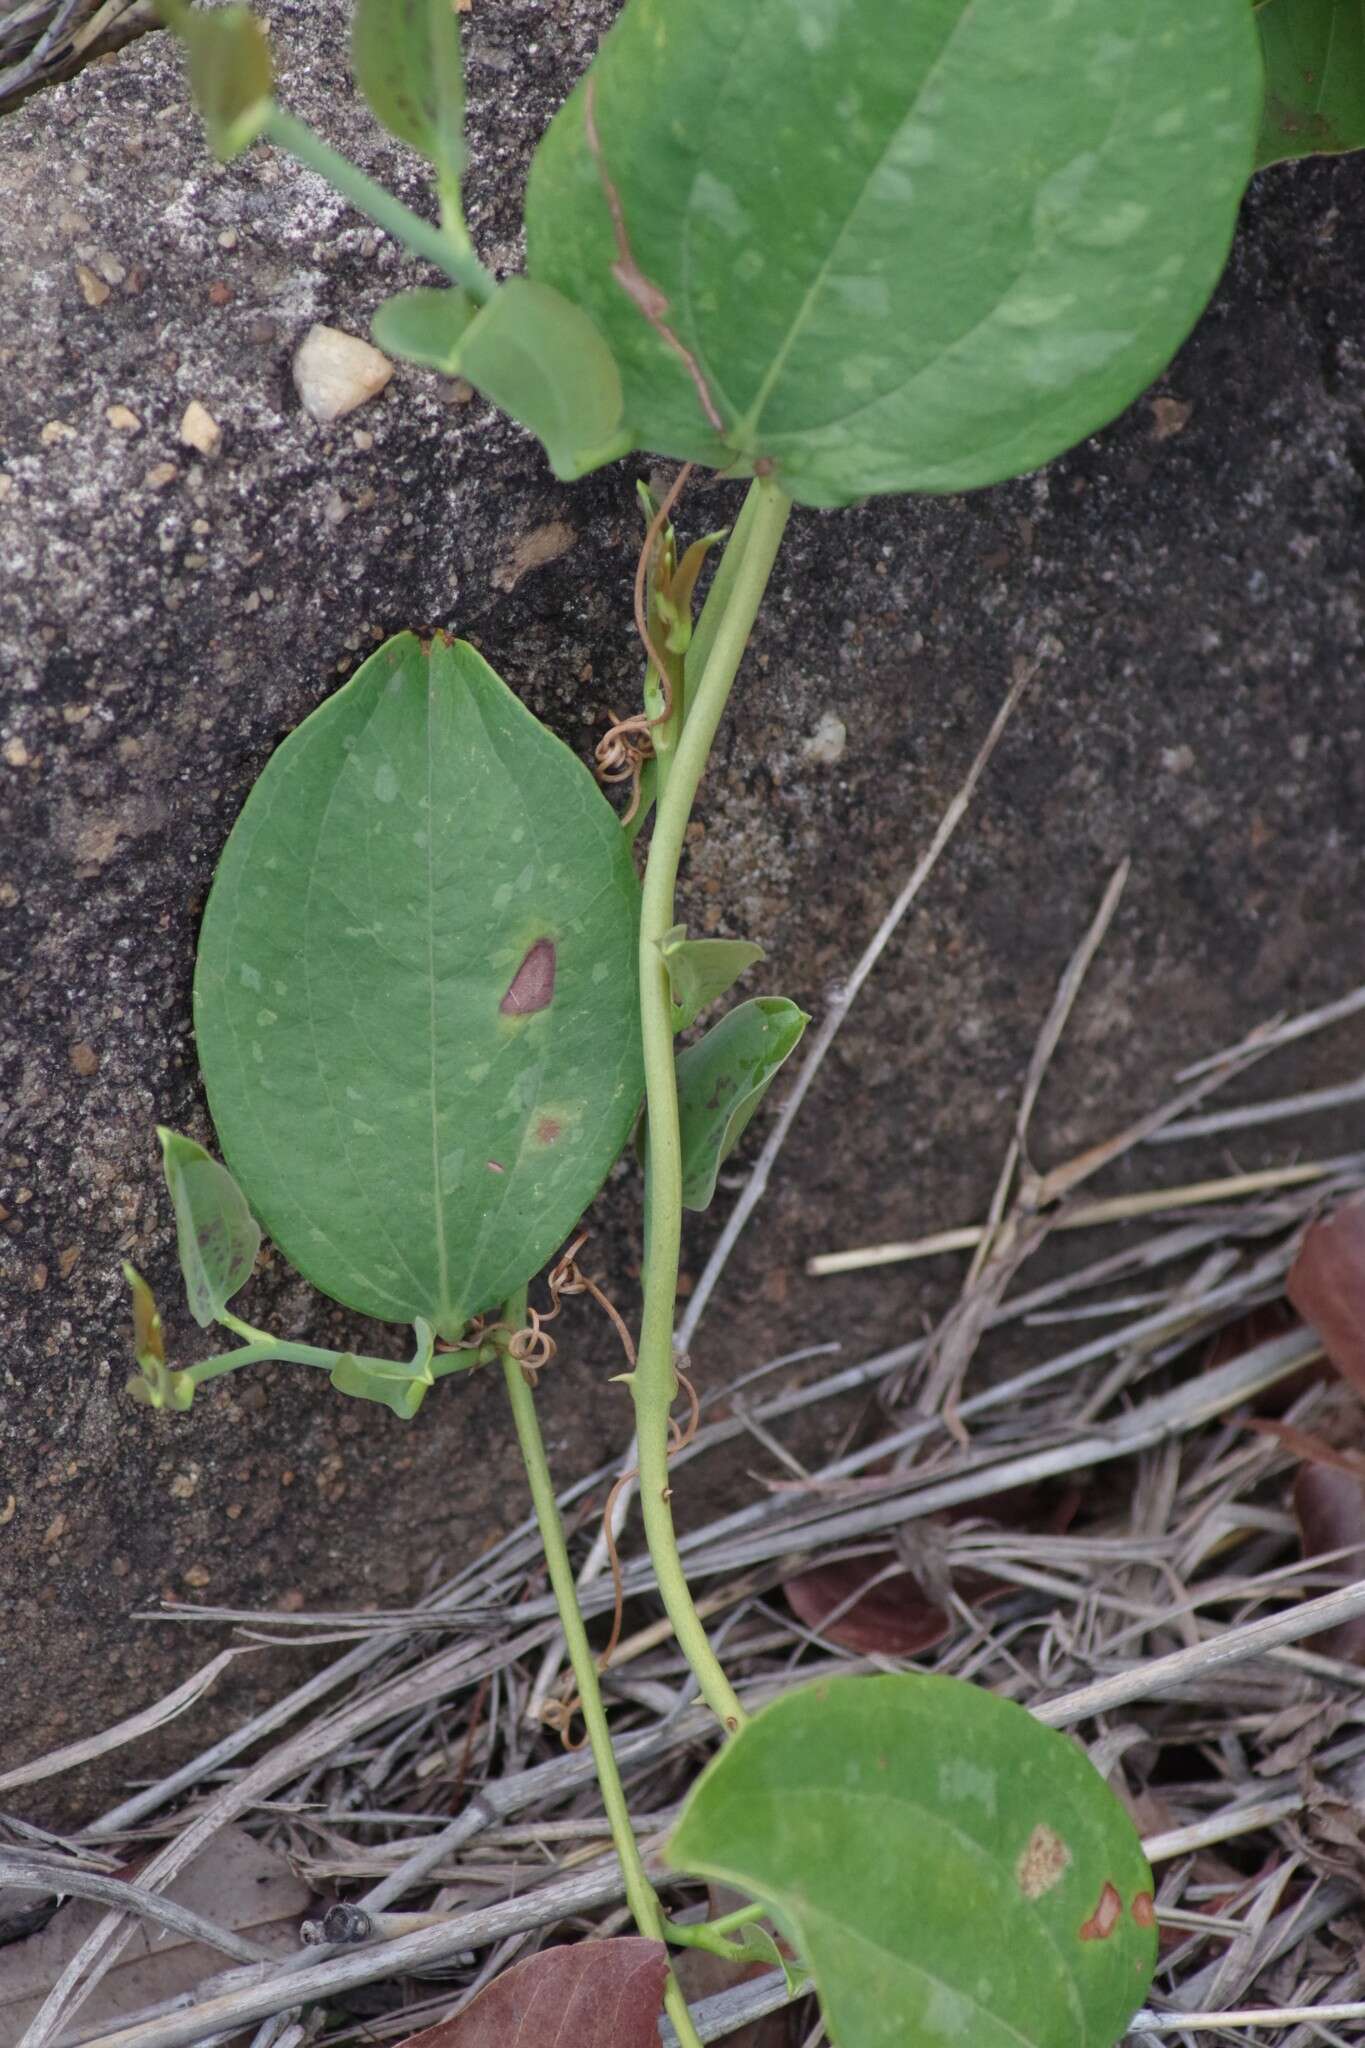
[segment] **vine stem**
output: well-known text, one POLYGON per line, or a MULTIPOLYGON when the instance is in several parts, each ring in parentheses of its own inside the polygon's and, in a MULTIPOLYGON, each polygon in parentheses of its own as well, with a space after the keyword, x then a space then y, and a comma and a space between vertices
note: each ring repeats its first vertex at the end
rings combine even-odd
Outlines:
POLYGON ((481 305, 491 299, 497 287, 495 277, 477 258, 460 219, 455 233, 435 226, 420 217, 322 139, 302 121, 273 105, 262 131, 265 138, 319 174, 359 210, 412 251, 432 262, 481 305))
POLYGON ((643 883, 640 937, 640 999, 648 1120, 644 1300, 639 1357, 630 1381, 636 1417, 640 1493, 647 1544, 666 1611, 705 1700, 730 1732, 747 1719, 696 1613, 677 1547, 668 1488, 668 1414, 677 1389, 673 1363, 673 1336, 682 1225, 681 1145, 670 997, 661 941, 675 923, 674 900, 679 863, 693 801, 759 609, 791 508, 790 500, 767 478, 755 481, 719 575, 726 578, 725 600, 695 687, 689 689, 686 715, 658 806, 643 883))
MULTIPOLYGON (((201 1361, 184 1369, 196 1385, 242 1365, 263 1360, 303 1364, 332 1372, 343 1355, 337 1351, 274 1337, 225 1310, 215 1318, 223 1326, 246 1340, 242 1348, 201 1361)), ((394 1373, 396 1362, 370 1357, 364 1354, 351 1354, 360 1365, 371 1365, 394 1373)))
MULTIPOLYGON (((611 1834, 621 1866, 628 1904, 642 1936, 665 1942, 665 1915, 642 1862, 607 1724, 595 1658, 578 1605, 574 1577, 531 1388, 519 1362, 503 1350, 502 1363, 505 1384, 528 1481, 552 1588, 556 1599, 611 1834)), ((684 2048, 703 2048, 681 1988, 670 1968, 664 1991, 664 2007, 684 2048)), ((502 1319, 514 1330, 525 1320, 525 1291, 505 1305, 502 1319)))

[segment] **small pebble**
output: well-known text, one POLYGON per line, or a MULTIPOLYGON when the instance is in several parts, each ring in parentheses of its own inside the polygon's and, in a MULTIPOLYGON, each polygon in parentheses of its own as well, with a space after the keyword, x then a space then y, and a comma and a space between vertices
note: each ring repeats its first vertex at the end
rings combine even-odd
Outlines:
POLYGON ((1159 396, 1150 401, 1153 417, 1153 437, 1159 441, 1178 435, 1184 430, 1194 410, 1192 403, 1169 396, 1159 396))
POLYGON ((110 426, 123 433, 135 434, 141 431, 142 421, 129 407, 121 403, 116 403, 106 408, 106 418, 110 426))
POLYGON ((380 351, 358 338, 316 323, 305 337, 294 357, 293 376, 303 407, 316 422, 327 423, 353 411, 383 389, 393 374, 393 364, 380 351))
POLYGON ((41 443, 46 446, 52 446, 67 441, 73 440, 76 436, 76 430, 66 422, 54 420, 46 423, 41 430, 39 437, 41 443))
POLYGON ((803 742, 802 753, 807 760, 818 766, 833 766, 843 757, 847 742, 847 733, 844 721, 830 711, 820 716, 813 733, 803 742))
POLYGON ((8 765, 17 768, 27 766, 32 758, 24 742, 16 736, 6 741, 2 750, 4 759, 8 765))
POLYGON ((224 230, 218 235, 217 242, 220 249, 227 251, 234 250, 238 244, 238 235, 236 230, 230 228, 224 230))
POLYGON ((145 474, 144 481, 147 486, 157 491, 172 483, 178 474, 177 465, 171 462, 165 461, 151 466, 145 474))
POLYGON ((187 407, 180 423, 179 435, 180 441, 206 457, 215 456, 221 446, 222 429, 212 415, 198 400, 193 400, 187 407))
POLYGON ((98 1071, 100 1062, 98 1053, 91 1045, 82 1041, 75 1044, 70 1048, 69 1059, 72 1068, 77 1075, 87 1078, 91 1077, 98 1071))
POLYGON ((110 298, 110 287, 91 266, 83 262, 76 262, 75 267, 77 281, 86 304, 93 308, 100 308, 110 298))

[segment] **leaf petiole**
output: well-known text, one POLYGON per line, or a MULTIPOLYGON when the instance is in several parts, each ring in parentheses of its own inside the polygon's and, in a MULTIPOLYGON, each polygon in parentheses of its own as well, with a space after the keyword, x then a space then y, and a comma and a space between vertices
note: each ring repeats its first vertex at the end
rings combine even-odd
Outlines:
POLYGON ((272 103, 261 129, 262 136, 323 177, 354 206, 410 250, 434 264, 480 304, 490 301, 497 289, 496 279, 475 255, 467 234, 453 233, 450 219, 440 228, 422 219, 294 116, 272 103))
POLYGON ((331 1373, 342 1357, 353 1357, 359 1365, 376 1368, 385 1375, 396 1376, 405 1370, 402 1363, 284 1340, 258 1329, 231 1313, 225 1312, 217 1318, 221 1324, 246 1340, 242 1349, 185 1369, 197 1380, 215 1376, 215 1371, 204 1370, 227 1371, 241 1365, 267 1359, 316 1367, 331 1373))
POLYGON ((768 1909, 763 1903, 752 1903, 726 1915, 700 1922, 682 1923, 669 1919, 664 1922, 664 1938, 673 1945, 705 1950, 731 1961, 752 1961, 752 1955, 744 1944, 725 1939, 730 1933, 748 1926, 766 1917, 768 1909))

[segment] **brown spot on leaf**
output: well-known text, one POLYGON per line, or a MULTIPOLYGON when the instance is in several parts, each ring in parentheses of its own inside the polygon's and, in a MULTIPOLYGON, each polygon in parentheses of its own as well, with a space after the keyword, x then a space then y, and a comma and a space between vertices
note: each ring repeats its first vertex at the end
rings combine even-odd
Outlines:
POLYGON ((535 1138, 538 1143, 547 1146, 555 1143, 561 1134, 563 1126, 559 1120, 548 1116, 543 1116, 538 1119, 535 1129, 535 1138))
POLYGON ((1020 1890, 1027 1899, 1036 1900, 1060 1882, 1072 1860, 1069 1848, 1053 1828, 1041 1821, 1033 1830, 1015 1865, 1015 1876, 1020 1890))
POLYGON ((506 1169, 502 1164, 490 1158, 486 1163, 488 1170, 492 1171, 498 1174, 504 1173, 506 1169))
POLYGON ((1134 1895, 1130 1909, 1134 1923, 1138 1926, 1145 1929, 1153 1927, 1157 1921, 1153 1897, 1150 1892, 1143 1891, 1134 1895))
POLYGON ((1112 1882, 1106 1881, 1101 1891, 1098 1903, 1093 1913, 1082 1925, 1079 1931, 1079 1937, 1082 1941, 1105 1940, 1112 1934, 1122 1915, 1122 1898, 1112 1882))
POLYGON ((547 936, 538 940, 530 947, 517 970, 499 1006, 501 1014, 508 1016, 530 1015, 547 1008, 553 999, 556 971, 556 946, 547 936))

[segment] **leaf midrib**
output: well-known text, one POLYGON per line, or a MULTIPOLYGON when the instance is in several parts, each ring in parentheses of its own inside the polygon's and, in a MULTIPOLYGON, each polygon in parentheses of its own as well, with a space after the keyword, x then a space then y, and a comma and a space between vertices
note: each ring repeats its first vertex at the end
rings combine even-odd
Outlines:
MULTIPOLYGON (((756 441, 763 410, 772 393, 827 281, 833 264, 873 182, 932 80, 937 76, 963 24, 972 12, 971 0, 963 0, 957 14, 929 68, 922 75, 909 104, 890 134, 838 229, 828 253, 811 282, 750 407, 736 423, 732 437, 756 441)), ((697 332, 691 289, 691 236, 684 243, 684 292, 698 360, 705 363, 709 382, 712 374, 697 332)), ((708 154, 703 151, 698 162, 705 163, 708 154)), ((724 97, 718 93, 716 103, 717 110, 724 97)))

